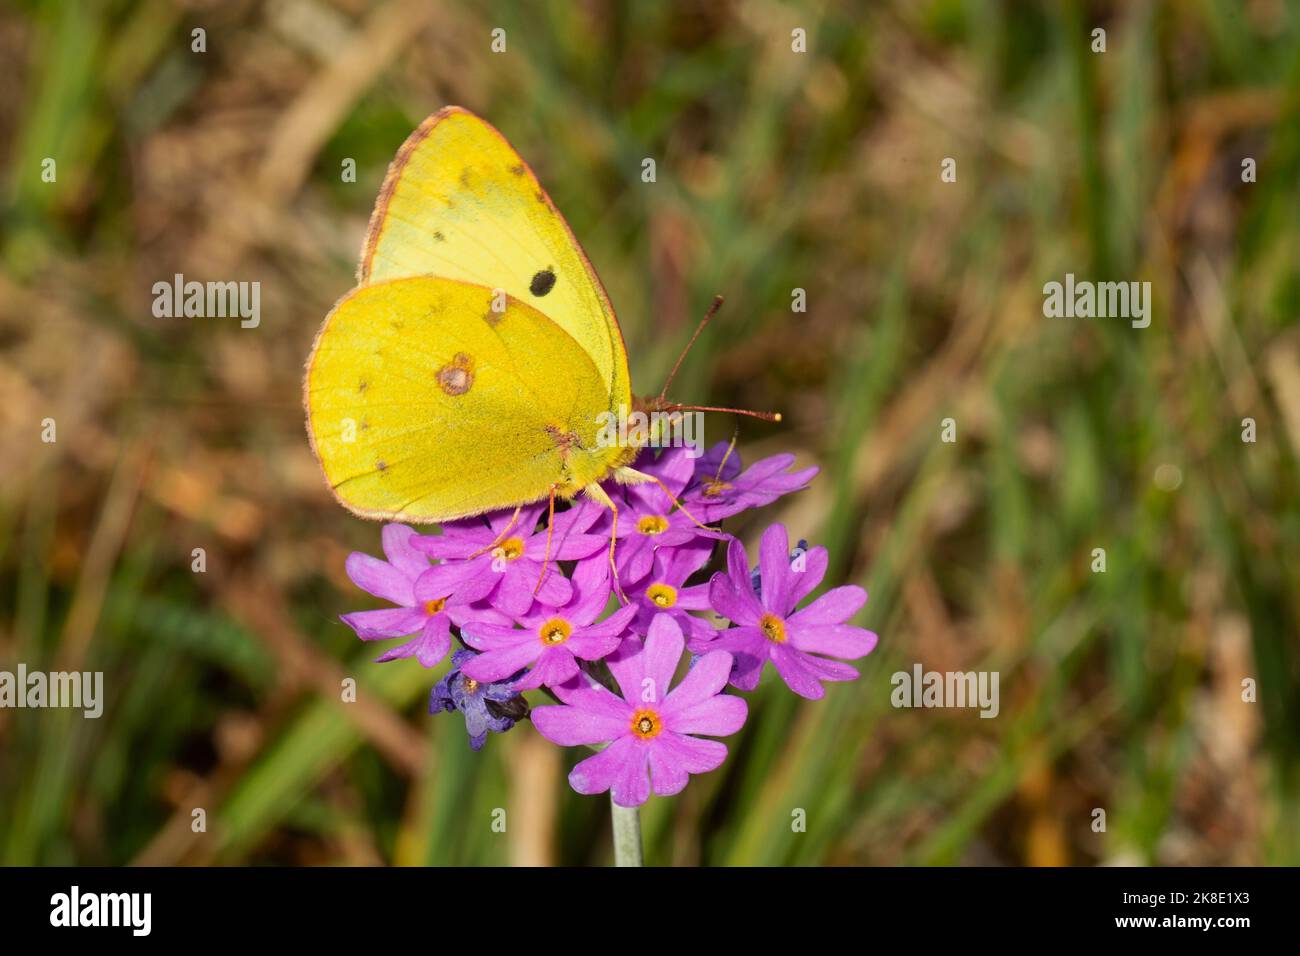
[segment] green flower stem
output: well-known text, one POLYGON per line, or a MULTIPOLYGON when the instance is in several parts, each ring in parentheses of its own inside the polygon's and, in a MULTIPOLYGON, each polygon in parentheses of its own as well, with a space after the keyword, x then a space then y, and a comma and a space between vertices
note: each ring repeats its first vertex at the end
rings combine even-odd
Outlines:
POLYGON ((641 831, 638 808, 623 807, 613 802, 611 793, 611 811, 613 835, 615 866, 643 866, 641 831))
MULTIPOLYGON (((613 802, 611 790, 611 817, 613 834, 615 866, 644 866, 639 813, 638 808, 624 808, 613 802)), ((592 752, 598 752, 607 747, 608 743, 586 744, 592 752)), ((543 687, 542 691, 558 703, 562 703, 558 697, 548 688, 543 687)))

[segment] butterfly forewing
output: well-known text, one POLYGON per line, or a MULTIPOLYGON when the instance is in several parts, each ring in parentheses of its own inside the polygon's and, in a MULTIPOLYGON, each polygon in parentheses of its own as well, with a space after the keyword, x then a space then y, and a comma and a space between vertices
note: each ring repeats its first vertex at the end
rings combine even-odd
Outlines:
POLYGON ((627 363, 621 333, 604 289, 573 234, 529 168, 499 132, 481 118, 451 106, 428 118, 405 142, 389 170, 370 223, 358 275, 362 284, 420 275, 436 275, 499 290, 536 308, 568 333, 588 355, 605 388, 608 407, 616 409, 631 402, 627 363))

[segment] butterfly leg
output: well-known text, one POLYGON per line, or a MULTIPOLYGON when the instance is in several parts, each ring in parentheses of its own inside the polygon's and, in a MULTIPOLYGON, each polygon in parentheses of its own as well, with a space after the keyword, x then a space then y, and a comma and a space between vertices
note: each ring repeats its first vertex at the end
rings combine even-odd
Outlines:
POLYGON ((538 593, 545 579, 548 570, 551 551, 555 506, 555 501, 558 485, 553 483, 550 488, 545 554, 541 573, 533 592, 534 596, 538 593))
POLYGON ((699 521, 662 481, 656 476, 637 471, 628 467, 619 468, 616 476, 619 480, 629 484, 649 482, 657 483, 673 504, 678 508, 698 527, 704 530, 713 532, 720 530, 711 527, 699 521))
POLYGON ((619 510, 617 506, 601 485, 593 483, 584 488, 588 496, 602 505, 610 509, 612 516, 612 523, 610 539, 609 558, 612 586, 618 598, 624 606, 630 603, 620 586, 615 556, 619 510))
POLYGON ((514 528, 520 517, 523 505, 517 506, 510 520, 505 527, 496 537, 491 543, 475 551, 468 556, 471 558, 476 557, 480 555, 494 550, 499 547, 506 539, 514 528))
POLYGON ((737 443, 738 436, 738 432, 735 432, 728 446, 727 450, 719 464, 717 471, 714 477, 714 481, 720 481, 722 473, 726 464, 733 452, 737 443))

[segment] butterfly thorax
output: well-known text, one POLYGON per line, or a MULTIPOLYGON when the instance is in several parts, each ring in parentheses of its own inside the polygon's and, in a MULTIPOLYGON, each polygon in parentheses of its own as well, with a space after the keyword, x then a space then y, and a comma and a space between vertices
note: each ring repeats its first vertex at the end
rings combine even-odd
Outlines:
POLYGON ((560 450, 562 476, 556 488, 557 494, 563 498, 571 498, 588 486, 616 477, 618 471, 628 466, 635 460, 644 444, 604 444, 597 442, 594 447, 587 447, 573 434, 554 432, 553 436, 560 450))
POLYGON ((645 447, 658 445, 668 436, 664 431, 672 426, 669 418, 674 406, 661 397, 640 398, 633 396, 632 412, 644 415, 645 427, 610 431, 616 440, 597 440, 592 447, 581 440, 579 436, 550 425, 547 430, 561 452, 563 476, 556 493, 563 498, 571 498, 589 485, 612 479, 625 483, 634 483, 642 479, 630 477, 627 471, 645 447))

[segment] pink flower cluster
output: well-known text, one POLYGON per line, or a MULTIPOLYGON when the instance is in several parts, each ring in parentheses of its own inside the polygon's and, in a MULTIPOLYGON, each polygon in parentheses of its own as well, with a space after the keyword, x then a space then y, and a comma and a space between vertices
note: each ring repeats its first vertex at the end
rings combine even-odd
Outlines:
POLYGON ((754 690, 768 661, 791 691, 810 700, 824 696, 823 682, 853 680, 858 672, 845 662, 870 653, 877 635, 846 622, 866 603, 866 592, 855 586, 837 587, 799 608, 827 573, 827 553, 822 547, 790 549, 785 526, 772 524, 760 538, 758 570, 752 573, 741 542, 708 525, 805 487, 817 469, 791 471, 793 455, 767 457, 744 469, 725 443, 693 460, 683 448, 644 454, 636 468, 661 482, 606 488, 620 510, 616 532, 610 511, 584 499, 556 513, 548 538, 543 504, 446 524, 439 535, 423 535, 404 525, 388 524, 381 535, 386 560, 355 552, 346 567, 354 584, 395 606, 342 616, 363 640, 405 638, 377 660, 416 657, 425 668, 439 665, 459 640, 452 669, 433 689, 430 709, 462 711, 474 750, 481 748, 489 732, 505 732, 529 710, 520 693, 543 688, 558 703, 531 709, 532 723, 543 736, 560 745, 589 745, 598 751, 574 767, 569 782, 581 794, 609 791, 617 804, 638 807, 650 794, 676 794, 691 775, 715 769, 726 758, 726 745, 713 739, 738 732, 747 717, 746 702, 724 689, 754 690), (720 542, 726 542, 726 569, 706 578, 702 573, 720 542), (685 650, 692 656, 686 674, 671 687, 685 650), (720 629, 702 614, 711 611, 731 623, 720 629), (616 539, 611 569, 610 538, 616 539))

